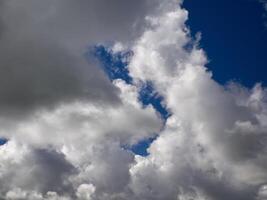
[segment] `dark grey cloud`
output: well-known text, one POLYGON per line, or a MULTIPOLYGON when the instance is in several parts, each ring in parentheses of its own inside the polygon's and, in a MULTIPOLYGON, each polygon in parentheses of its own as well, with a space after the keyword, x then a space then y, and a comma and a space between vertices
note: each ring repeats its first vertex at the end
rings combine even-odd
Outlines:
POLYGON ((113 104, 119 103, 118 92, 97 66, 96 62, 92 61, 88 63, 84 55, 88 47, 95 45, 100 42, 102 43, 120 40, 131 42, 145 26, 144 19, 147 14, 151 11, 156 4, 149 1, 132 1, 116 0, 112 1, 102 0, 55 1, 27 0, 23 2, 11 0, 12 1, 1 1, 0 28, 0 106, 2 113, 9 113, 30 110, 34 108, 44 107, 53 107, 55 104, 78 100, 87 100, 98 103, 113 104))
POLYGON ((15 111, 26 110, 33 108, 37 108, 41 106, 53 106, 57 103, 62 103, 77 100, 87 100, 115 104, 119 102, 116 89, 110 84, 108 80, 93 63, 87 64, 84 58, 75 57, 63 49, 55 45, 42 42, 42 41, 35 42, 30 39, 22 41, 16 42, 6 40, 1 43, 0 54, 1 63, 0 66, 0 107, 1 111, 6 113, 15 111))
POLYGON ((1 187, 0 192, 4 193, 15 188, 19 188, 23 190, 35 190, 36 192, 45 193, 52 191, 62 194, 66 192, 70 194, 73 193, 72 188, 67 180, 67 177, 72 174, 75 174, 76 170, 75 167, 66 160, 64 155, 53 150, 43 149, 28 149, 23 147, 19 148, 15 145, 11 145, 13 151, 20 150, 13 156, 13 162, 9 162, 3 163, 3 167, 8 167, 5 171, 1 172, 1 178, 0 183, 1 187), (19 157, 23 154, 23 158, 19 157))
POLYGON ((73 193, 71 185, 67 180, 69 175, 77 173, 77 171, 74 166, 67 161, 66 160, 64 155, 53 150, 43 149, 38 149, 33 151, 33 156, 31 154, 32 166, 28 166, 31 168, 31 176, 27 178, 32 178, 32 184, 29 180, 28 183, 29 185, 38 183, 41 185, 38 189, 40 192, 45 193, 52 191, 56 192, 59 194, 63 194, 67 192, 71 194, 73 193))

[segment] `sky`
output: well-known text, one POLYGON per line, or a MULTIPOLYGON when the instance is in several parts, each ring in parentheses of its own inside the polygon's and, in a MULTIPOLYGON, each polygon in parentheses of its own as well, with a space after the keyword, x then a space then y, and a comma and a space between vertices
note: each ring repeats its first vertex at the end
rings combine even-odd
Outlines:
POLYGON ((78 0, 74 1, 70 0, 26 0, 22 2, 14 0, 0 1, 0 200, 183 200, 267 200, 267 131, 267 96, 265 70, 267 63, 266 51, 267 47, 267 2, 263 0, 210 1, 178 0, 78 0))
POLYGON ((202 1, 186 0, 183 5, 189 11, 189 19, 187 23, 193 34, 201 31, 202 37, 200 44, 207 54, 210 62, 207 66, 213 73, 214 78, 219 82, 223 84, 231 80, 237 81, 248 87, 252 87, 257 82, 262 82, 265 86, 267 82, 266 75, 265 77, 267 62, 266 55, 267 49, 266 18, 264 10, 264 6, 255 0, 213 1, 204 0, 202 1))

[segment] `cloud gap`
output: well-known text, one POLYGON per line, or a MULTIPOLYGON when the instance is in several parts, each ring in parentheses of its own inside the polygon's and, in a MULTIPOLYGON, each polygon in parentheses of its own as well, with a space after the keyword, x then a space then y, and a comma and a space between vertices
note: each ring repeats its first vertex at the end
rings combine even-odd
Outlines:
POLYGON ((8 140, 4 138, 0 138, 0 146, 5 145, 8 141, 8 140))
MULTIPOLYGON (((88 53, 95 57, 100 62, 100 66, 109 78, 112 81, 117 79, 121 79, 130 85, 134 85, 133 79, 130 75, 127 67, 131 58, 133 55, 133 51, 124 51, 126 52, 121 51, 115 52, 110 48, 106 47, 103 45, 97 45, 88 53)), ((138 98, 139 102, 141 102, 144 107, 151 105, 157 112, 164 122, 168 119, 171 115, 170 111, 165 107, 164 102, 164 97, 159 94, 155 89, 152 82, 147 81, 147 82, 141 84, 139 88, 138 94, 138 98)), ((151 144, 157 137, 157 136, 150 138, 141 141, 131 146, 122 147, 129 150, 138 155, 145 156, 149 155, 147 151, 151 144)))

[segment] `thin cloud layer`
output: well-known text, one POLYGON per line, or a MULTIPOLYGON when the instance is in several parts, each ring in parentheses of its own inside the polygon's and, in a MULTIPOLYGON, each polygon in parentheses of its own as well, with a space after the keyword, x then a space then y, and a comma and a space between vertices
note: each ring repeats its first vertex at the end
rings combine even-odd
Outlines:
POLYGON ((259 0, 259 1, 262 5, 264 10, 266 11, 263 15, 264 21, 265 19, 264 25, 267 27, 266 19, 267 15, 266 16, 267 8, 267 1, 265 0, 259 0))
POLYGON ((267 196, 266 188, 267 176, 266 136, 267 116, 266 89, 257 83, 251 90, 236 83, 230 83, 224 87, 212 79, 212 73, 206 69, 207 58, 204 51, 198 47, 198 42, 194 40, 185 24, 189 12, 182 8, 180 1, 172 0, 161 2, 135 1, 77 1, 32 1, 20 2, 12 1, 1 1, 1 27, 0 100, 0 136, 7 138, 8 142, 0 147, 0 199, 55 200, 141 200, 265 200, 267 196), (94 59, 83 57, 89 45, 96 45, 100 42, 108 42, 114 53, 130 49, 133 53, 128 65, 129 76, 133 79, 131 85, 122 80, 109 81, 94 59), (138 97, 143 85, 150 82, 163 99, 162 103, 171 113, 165 123, 152 105, 143 106, 138 97), (157 135, 148 150, 149 154, 146 158, 135 155, 124 146, 130 146, 157 135))
POLYGON ((265 10, 267 10, 267 4, 266 0, 260 0, 260 3, 262 3, 264 7, 265 10))

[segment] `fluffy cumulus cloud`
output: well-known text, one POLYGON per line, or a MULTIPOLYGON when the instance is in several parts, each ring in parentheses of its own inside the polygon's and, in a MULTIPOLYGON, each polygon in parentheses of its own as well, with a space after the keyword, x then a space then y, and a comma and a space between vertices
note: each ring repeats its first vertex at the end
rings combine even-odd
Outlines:
POLYGON ((161 1, 101 0, 61 0, 55 1, 27 0, 22 2, 14 0, 2 0, 0 6, 0 136, 9 140, 0 147, 0 199, 9 200, 184 200, 267 200, 267 156, 266 152, 267 132, 267 90, 257 83, 253 88, 246 88, 237 83, 221 85, 212 79, 212 73, 205 67, 207 60, 204 50, 198 47, 198 40, 194 39, 185 24, 189 12, 182 8, 182 1, 172 0, 161 1), (126 72, 131 79, 130 83, 120 79, 109 80, 92 53, 88 56, 88 49, 101 43, 108 46, 110 53, 131 51, 126 72), (139 94, 146 83, 151 84, 162 100, 161 105, 171 113, 164 121, 155 106, 150 105, 144 106, 140 100, 139 94), (156 138, 148 148, 149 155, 145 157, 134 154, 129 147, 150 138, 156 138))

